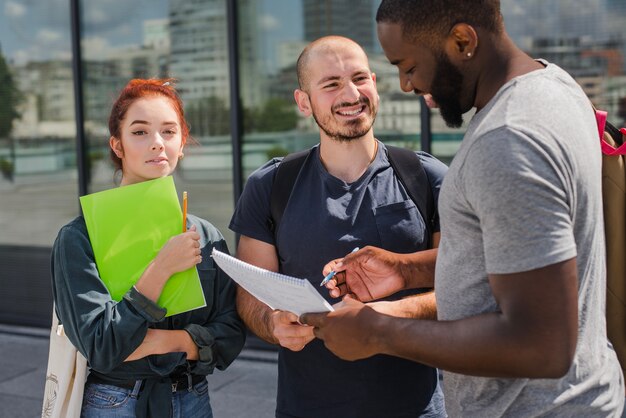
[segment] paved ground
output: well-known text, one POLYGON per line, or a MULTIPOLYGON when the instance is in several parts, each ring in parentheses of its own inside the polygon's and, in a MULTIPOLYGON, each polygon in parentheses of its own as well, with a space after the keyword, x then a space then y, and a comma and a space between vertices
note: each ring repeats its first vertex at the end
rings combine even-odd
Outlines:
MULTIPOLYGON (((0 325, 0 418, 40 418, 48 350, 48 330, 0 325)), ((277 374, 276 352, 251 348, 246 348, 235 362, 224 372, 217 372, 209 377, 211 403, 215 418, 274 418, 277 374)), ((626 418, 626 410, 621 417, 626 418)), ((250 345, 255 348, 253 339, 250 345)))
MULTIPOLYGON (((48 330, 0 325, 0 418, 40 418, 48 351, 48 330)), ((239 358, 224 372, 217 372, 209 377, 211 402, 215 418, 253 418, 274 417, 275 405, 277 370, 275 352, 251 349, 244 349, 239 358)))

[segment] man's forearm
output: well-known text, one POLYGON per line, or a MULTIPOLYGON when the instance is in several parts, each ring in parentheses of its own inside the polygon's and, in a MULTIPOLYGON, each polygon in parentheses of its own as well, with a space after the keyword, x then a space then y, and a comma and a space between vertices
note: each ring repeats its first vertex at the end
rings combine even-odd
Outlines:
POLYGON ((404 318, 423 319, 436 319, 437 312, 435 295, 432 291, 430 292, 410 296, 396 301, 381 301, 368 303, 368 305, 378 312, 396 317, 404 318))
POLYGON ((278 340, 274 336, 272 332, 271 321, 270 317, 272 310, 266 305, 251 295, 245 290, 238 286, 237 291, 237 310, 241 318, 249 329, 260 338, 272 344, 278 344, 278 340))
POLYGON ((388 317, 379 314, 370 331, 371 338, 375 338, 378 352, 408 359, 457 373, 479 376, 500 377, 553 378, 562 376, 569 369, 569 363, 563 354, 563 347, 547 344, 540 334, 529 328, 525 330, 515 330, 500 313, 488 313, 456 321, 427 321, 388 317))
POLYGON ((434 283, 435 265, 438 252, 437 248, 406 254, 397 254, 397 260, 401 276, 404 278, 407 289, 423 288, 434 288, 434 283))

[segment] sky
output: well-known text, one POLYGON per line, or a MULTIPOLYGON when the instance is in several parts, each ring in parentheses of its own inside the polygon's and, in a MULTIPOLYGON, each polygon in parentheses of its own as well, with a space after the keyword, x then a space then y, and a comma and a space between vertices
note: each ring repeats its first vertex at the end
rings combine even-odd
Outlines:
POLYGON ((276 69, 276 47, 280 42, 291 41, 298 41, 303 39, 304 35, 302 15, 302 3, 299 1, 287 0, 260 0, 259 9, 259 30, 261 33, 261 42, 262 54, 259 55, 265 58, 264 67, 269 73, 276 69))
MULTIPOLYGON (((549 37, 556 36, 569 37, 581 35, 587 35, 597 38, 603 38, 608 34, 609 28, 606 23, 609 19, 606 0, 526 0, 522 1, 516 0, 501 0, 502 10, 505 20, 505 24, 509 33, 518 44, 523 44, 525 38, 536 37, 549 37)), ((621 18, 625 18, 626 14, 622 13, 621 18)), ((626 12, 625 6, 622 12, 626 12)), ((621 24, 626 24, 623 20, 621 24)))
MULTIPOLYGON (((3 54, 16 63, 21 64, 25 62, 52 59, 67 59, 71 57, 71 32, 69 0, 0 0, 0 43, 3 54)), ((141 42, 142 20, 166 17, 168 13, 168 0, 90 0, 81 2, 82 32, 85 47, 94 46, 106 47, 136 44, 141 42)))
MULTIPOLYGON (((530 36, 573 36, 583 34, 601 38, 611 33, 626 33, 626 0, 501 0, 506 26, 514 39, 521 45, 530 36)), ((28 61, 55 59, 69 59, 71 55, 69 0, 0 0, 0 44, 3 54, 16 64, 22 64, 28 61)), ((178 0, 85 0, 81 2, 83 47, 92 51, 141 44, 142 22, 148 19, 167 18, 170 2, 175 5, 178 0)), ((259 47, 268 67, 274 59, 275 46, 282 41, 301 40, 303 35, 301 2, 294 0, 257 0, 259 47)))

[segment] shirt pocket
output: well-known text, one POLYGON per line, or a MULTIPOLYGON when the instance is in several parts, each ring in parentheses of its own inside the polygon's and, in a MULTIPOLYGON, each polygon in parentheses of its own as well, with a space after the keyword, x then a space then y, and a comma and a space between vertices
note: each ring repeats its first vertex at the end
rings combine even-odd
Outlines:
POLYGON ((376 225, 381 242, 381 247, 390 251, 402 253, 407 253, 425 249, 427 244, 425 238, 426 229, 425 224, 415 205, 411 199, 399 202, 393 203, 373 208, 373 213, 376 225))

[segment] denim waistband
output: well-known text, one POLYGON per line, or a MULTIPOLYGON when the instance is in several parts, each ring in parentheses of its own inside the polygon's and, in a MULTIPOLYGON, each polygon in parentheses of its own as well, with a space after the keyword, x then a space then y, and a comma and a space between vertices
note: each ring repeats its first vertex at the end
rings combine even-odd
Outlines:
MULTIPOLYGON (((104 384, 126 389, 131 390, 137 390, 137 386, 139 381, 139 391, 143 380, 129 380, 125 381, 115 380, 110 380, 103 377, 92 374, 88 374, 87 383, 104 384)), ((206 379, 206 377, 202 375, 183 375, 179 376, 170 376, 172 392, 174 392, 192 387, 206 379)), ((161 377, 160 381, 164 381, 166 379, 161 377)))

